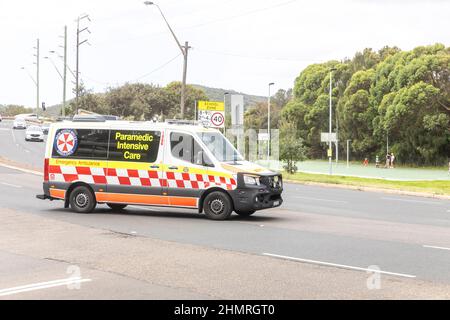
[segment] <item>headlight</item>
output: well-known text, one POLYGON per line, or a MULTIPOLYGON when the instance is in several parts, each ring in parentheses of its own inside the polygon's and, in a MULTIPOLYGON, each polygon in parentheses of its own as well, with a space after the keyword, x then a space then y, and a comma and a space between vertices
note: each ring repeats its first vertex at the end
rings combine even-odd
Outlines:
POLYGON ((244 175, 243 177, 245 185, 260 185, 259 177, 244 175))

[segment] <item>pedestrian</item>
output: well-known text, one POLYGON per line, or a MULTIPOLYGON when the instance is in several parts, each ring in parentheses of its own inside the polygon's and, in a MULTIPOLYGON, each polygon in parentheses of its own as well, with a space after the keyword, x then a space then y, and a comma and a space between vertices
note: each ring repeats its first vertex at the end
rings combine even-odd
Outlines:
POLYGON ((369 162, 368 158, 365 158, 364 162, 363 160, 363 164, 366 168, 368 166, 369 162))
POLYGON ((380 156, 376 155, 376 168, 379 168, 379 157, 380 156))
POLYGON ((390 168, 390 155, 388 152, 386 156, 386 161, 385 168, 390 168))
POLYGON ((394 153, 391 153, 390 161, 391 163, 391 168, 395 168, 394 167, 395 156, 394 153))

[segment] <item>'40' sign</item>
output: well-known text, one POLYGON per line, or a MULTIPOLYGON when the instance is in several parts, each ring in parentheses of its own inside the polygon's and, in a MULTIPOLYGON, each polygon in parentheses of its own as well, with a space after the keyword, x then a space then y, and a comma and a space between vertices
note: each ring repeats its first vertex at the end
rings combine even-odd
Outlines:
POLYGON ((198 106, 198 120, 202 122, 207 122, 210 127, 219 128, 224 128, 225 124, 225 110, 223 102, 205 101, 199 101, 198 106))

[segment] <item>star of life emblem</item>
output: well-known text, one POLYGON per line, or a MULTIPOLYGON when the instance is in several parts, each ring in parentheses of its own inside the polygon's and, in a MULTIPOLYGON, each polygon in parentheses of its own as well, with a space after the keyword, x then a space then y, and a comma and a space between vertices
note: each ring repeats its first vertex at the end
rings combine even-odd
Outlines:
POLYGON ((61 130, 57 135, 55 139, 55 148, 58 154, 65 157, 72 155, 76 150, 77 149, 78 141, 76 133, 72 130, 61 130))

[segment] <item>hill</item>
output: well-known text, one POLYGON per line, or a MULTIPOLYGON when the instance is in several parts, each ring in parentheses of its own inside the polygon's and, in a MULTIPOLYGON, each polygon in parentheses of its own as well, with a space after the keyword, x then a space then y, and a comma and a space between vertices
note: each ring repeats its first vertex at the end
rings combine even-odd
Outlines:
MULTIPOLYGON (((209 100, 214 101, 223 101, 225 92, 232 94, 240 94, 244 96, 244 104, 246 108, 255 104, 259 102, 265 102, 268 98, 261 96, 251 95, 239 92, 235 90, 229 90, 218 88, 214 88, 201 85, 193 84, 192 86, 196 88, 204 91, 209 100)), ((54 117, 59 116, 61 112, 61 104, 56 104, 58 105, 49 106, 44 114, 47 116, 54 117)), ((69 104, 71 100, 66 102, 69 104)))
POLYGON ((224 97, 224 94, 227 92, 231 94, 240 94, 244 96, 244 103, 246 107, 253 105, 259 102, 263 102, 267 101, 267 97, 252 95, 247 94, 243 93, 233 90, 229 90, 218 88, 214 88, 196 84, 192 84, 195 88, 203 90, 208 97, 211 101, 223 101, 224 97))

